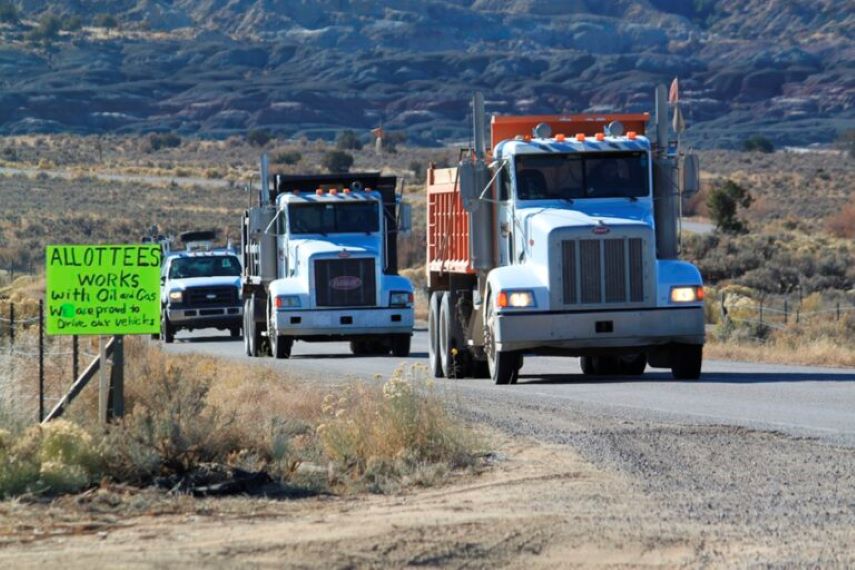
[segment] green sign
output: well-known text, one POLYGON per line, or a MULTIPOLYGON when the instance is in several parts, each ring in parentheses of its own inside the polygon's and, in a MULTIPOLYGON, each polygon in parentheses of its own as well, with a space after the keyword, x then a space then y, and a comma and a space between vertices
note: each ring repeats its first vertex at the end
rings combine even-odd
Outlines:
POLYGON ((160 328, 160 280, 161 250, 158 245, 53 245, 46 247, 46 329, 47 335, 121 335, 158 333, 160 328))

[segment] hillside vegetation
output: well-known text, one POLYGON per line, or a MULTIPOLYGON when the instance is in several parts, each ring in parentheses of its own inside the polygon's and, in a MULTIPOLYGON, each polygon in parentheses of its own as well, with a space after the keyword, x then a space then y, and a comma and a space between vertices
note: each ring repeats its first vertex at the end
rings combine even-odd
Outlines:
POLYGON ((486 92, 489 110, 502 113, 563 113, 589 110, 652 111, 654 84, 681 77, 683 110, 690 128, 686 136, 697 145, 739 147, 746 138, 761 131, 778 145, 831 140, 855 125, 852 31, 855 19, 850 3, 831 0, 757 0, 739 1, 621 0, 609 2, 538 0, 427 0, 423 2, 364 2, 360 0, 195 2, 191 1, 91 0, 61 3, 39 0, 1 1, 8 11, 0 24, 0 134, 77 132, 82 133, 172 131, 220 137, 262 127, 284 136, 332 139, 339 128, 350 127, 364 135, 377 126, 404 132, 412 144, 469 139, 468 102, 474 89, 486 92))

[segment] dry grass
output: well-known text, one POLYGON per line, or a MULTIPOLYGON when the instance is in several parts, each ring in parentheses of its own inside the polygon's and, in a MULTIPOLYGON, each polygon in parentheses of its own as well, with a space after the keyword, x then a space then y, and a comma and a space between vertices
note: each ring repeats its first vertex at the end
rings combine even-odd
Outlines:
MULTIPOLYGON (((0 495, 55 493, 83 489, 104 478, 115 482, 148 485, 160 477, 181 477, 211 463, 254 472, 263 471, 279 482, 311 491, 350 492, 364 490, 382 492, 406 486, 436 484, 449 472, 474 465, 483 445, 471 431, 448 413, 445 401, 429 387, 422 367, 402 369, 386 382, 374 385, 350 384, 327 390, 264 367, 200 356, 170 356, 140 337, 126 342, 126 417, 105 429, 96 423, 97 391, 88 387, 71 406, 64 421, 44 427, 25 428, 22 420, 0 408, 0 421, 8 431, 0 433, 0 495), (53 430, 66 434, 57 445, 53 430)), ((33 385, 34 369, 23 364, 13 369, 14 376, 6 386, 24 391, 33 385)))
POLYGON ((784 336, 765 343, 751 343, 727 341, 719 341, 714 338, 709 339, 704 348, 704 358, 743 361, 751 361, 784 364, 798 364, 816 366, 843 367, 855 367, 855 348, 841 343, 839 339, 827 337, 804 339, 791 336, 784 336))

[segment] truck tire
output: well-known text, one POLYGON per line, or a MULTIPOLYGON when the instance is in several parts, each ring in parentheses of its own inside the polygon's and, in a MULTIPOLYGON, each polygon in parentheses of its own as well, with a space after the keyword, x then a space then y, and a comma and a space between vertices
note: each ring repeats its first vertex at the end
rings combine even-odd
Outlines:
POLYGON ((439 338, 438 349, 442 373, 445 378, 464 378, 468 373, 468 352, 462 342, 462 332, 456 318, 453 302, 453 296, 447 292, 443 297, 440 305, 438 331, 439 338))
POLYGON ((490 372, 488 362, 485 360, 479 360, 473 359, 471 363, 471 374, 473 378, 480 379, 490 378, 490 372))
POLYGON ((703 354, 703 345, 698 345, 679 344, 673 345, 671 354, 672 364, 671 368, 673 378, 680 380, 695 380, 699 379, 701 373, 703 354))
POLYGON ((581 356, 580 359, 580 365, 583 375, 591 376, 596 374, 594 363, 594 357, 590 356, 581 356))
POLYGON ((429 352, 429 367, 431 372, 435 378, 439 378, 443 377, 443 372, 438 348, 439 342, 439 337, 438 333, 440 308, 444 292, 440 291, 431 292, 429 307, 428 322, 429 352))
POLYGON ((485 335, 485 349, 490 377, 496 385, 502 385, 516 383, 519 370, 519 354, 512 351, 498 351, 495 347, 494 324, 494 312, 492 303, 492 299, 488 297, 486 302, 485 335))
POLYGON ((290 358, 293 342, 293 338, 288 336, 282 335, 268 334, 271 344, 271 351, 275 359, 286 359, 290 358))
POLYGON ((164 343, 170 344, 174 342, 174 337, 175 331, 169 320, 164 310, 161 315, 161 337, 164 343))
POLYGON ((350 348, 351 352, 354 356, 362 356, 368 354, 368 343, 365 341, 360 341, 354 340, 349 343, 350 348))
POLYGON ((255 301, 255 295, 253 294, 246 300, 244 310, 244 339, 245 349, 247 356, 254 357, 260 356, 260 348, 262 340, 261 333, 255 321, 255 315, 254 311, 255 301))
POLYGON ((407 334, 398 334, 393 336, 391 343, 391 351, 394 356, 399 357, 405 357, 409 356, 411 347, 411 335, 407 334))
POLYGON ((236 326, 235 327, 231 327, 229 330, 230 336, 232 338, 239 338, 241 335, 241 328, 236 326))
POLYGON ((624 356, 619 358, 619 373, 623 375, 635 376, 639 376, 643 374, 647 365, 647 361, 645 353, 642 353, 637 355, 628 357, 624 356))

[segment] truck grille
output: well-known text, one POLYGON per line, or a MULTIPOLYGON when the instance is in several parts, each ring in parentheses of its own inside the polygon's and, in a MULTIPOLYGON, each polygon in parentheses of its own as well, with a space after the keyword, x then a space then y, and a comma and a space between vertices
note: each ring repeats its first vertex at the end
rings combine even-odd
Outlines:
POLYGON ((375 266, 373 257, 360 259, 325 259, 315 261, 315 282, 316 302, 317 306, 341 307, 376 306, 375 266))
POLYGON ((568 305, 580 305, 626 303, 640 303, 644 301, 644 244, 642 238, 613 238, 609 239, 583 239, 562 241, 563 304, 568 305))
POLYGON ((192 287, 185 290, 184 297, 184 305, 188 307, 206 307, 215 306, 234 305, 238 304, 238 291, 236 287, 230 286, 215 286, 213 287, 192 287))

